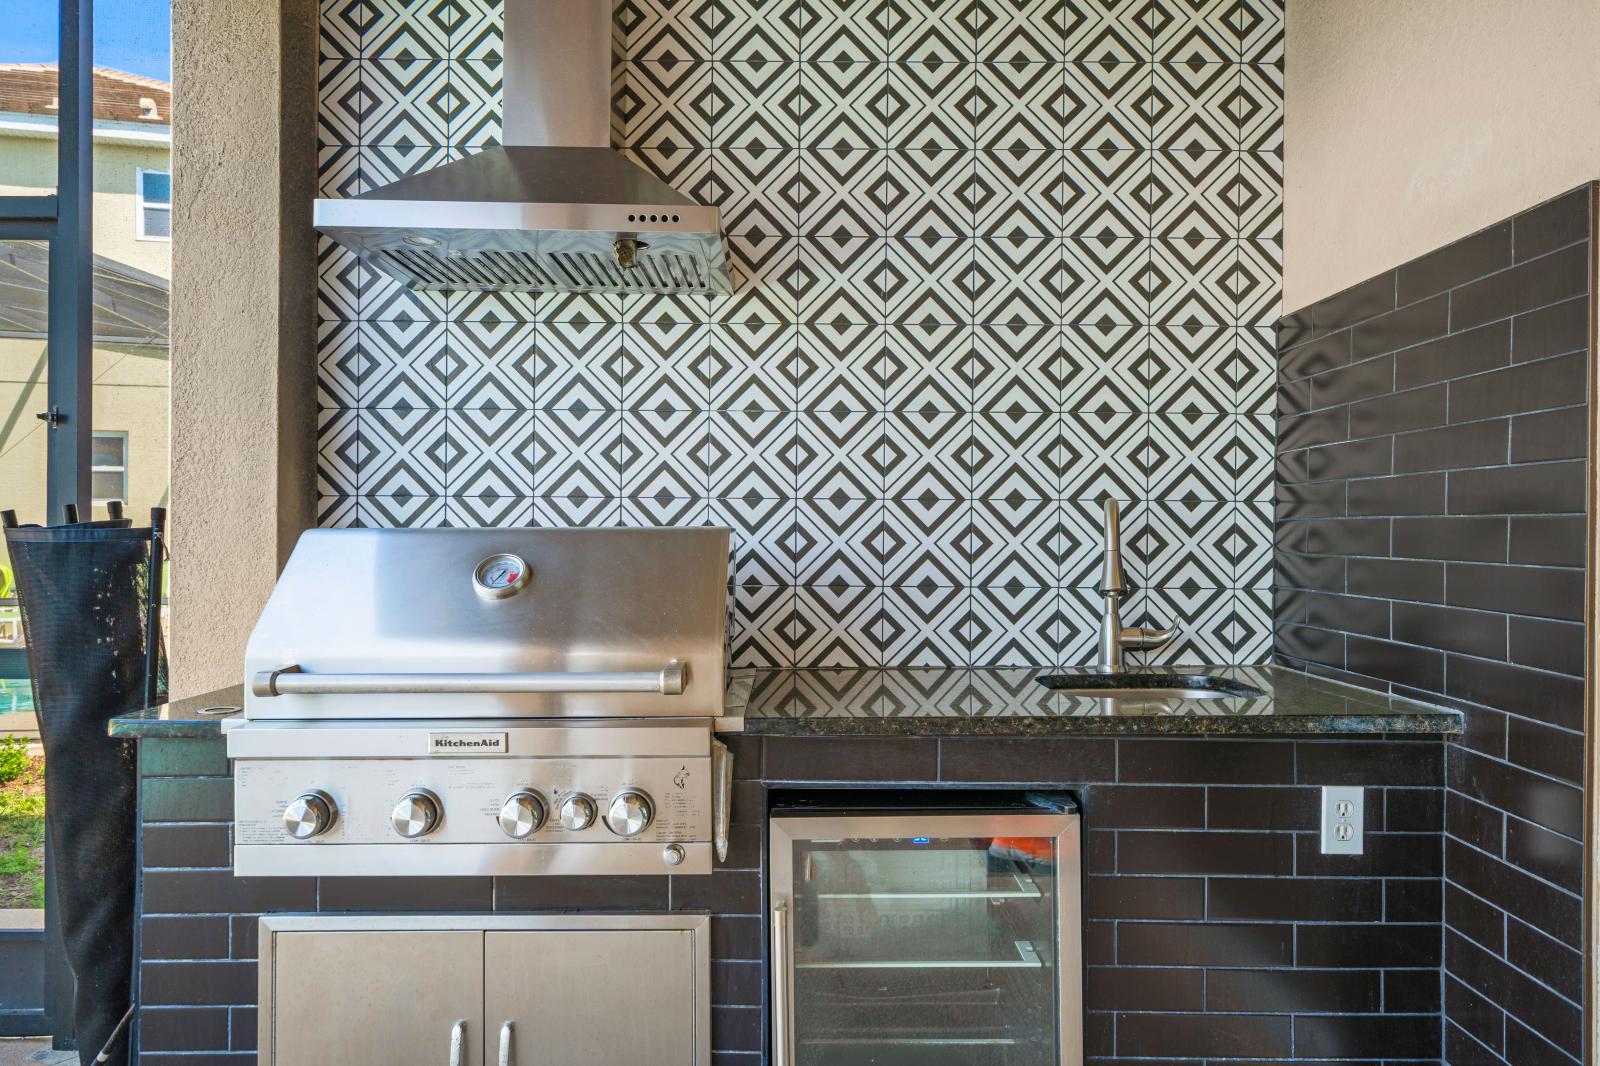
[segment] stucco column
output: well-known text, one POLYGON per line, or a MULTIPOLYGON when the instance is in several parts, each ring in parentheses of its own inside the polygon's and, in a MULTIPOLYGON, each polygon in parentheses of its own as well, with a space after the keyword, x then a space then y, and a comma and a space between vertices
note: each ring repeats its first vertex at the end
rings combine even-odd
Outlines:
POLYGON ((174 96, 171 416, 172 690, 178 697, 241 682, 244 642, 298 533, 314 523, 316 250, 309 209, 315 194, 317 6, 313 0, 173 0, 172 13, 174 96))

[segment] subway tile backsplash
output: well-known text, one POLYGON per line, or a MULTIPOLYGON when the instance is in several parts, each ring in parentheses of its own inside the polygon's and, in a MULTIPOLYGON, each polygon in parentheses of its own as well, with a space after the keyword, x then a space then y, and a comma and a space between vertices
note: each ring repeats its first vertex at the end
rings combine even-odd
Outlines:
MULTIPOLYGON (((634 159, 722 212, 739 291, 721 299, 406 292, 324 241, 320 277, 319 519, 323 525, 725 524, 736 530, 734 654, 739 665, 1072 664, 1092 659, 1099 497, 1129 500, 1124 527, 1138 592, 1128 622, 1181 626, 1161 661, 1256 662, 1268 655, 1275 326, 1280 278, 1282 19, 1280 0, 1054 3, 830 0, 797 5, 728 0, 631 0, 616 7, 613 141, 634 159)), ((501 10, 492 0, 431 4, 323 4, 319 109, 322 195, 347 197, 495 143, 500 134, 501 10)))
POLYGON ((1593 299, 1591 189, 1588 185, 1284 318, 1280 326, 1274 650, 1278 660, 1359 683, 1463 707, 1467 733, 1448 747, 1444 829, 1444 1054, 1449 1064, 1577 1063, 1581 1054, 1583 823, 1585 536, 1593 299))

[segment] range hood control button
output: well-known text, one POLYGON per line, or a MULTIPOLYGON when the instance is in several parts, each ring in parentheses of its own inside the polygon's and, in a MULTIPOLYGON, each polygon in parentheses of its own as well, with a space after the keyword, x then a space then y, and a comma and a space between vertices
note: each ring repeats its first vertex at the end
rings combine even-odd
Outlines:
POLYGON ((540 795, 531 789, 522 789, 511 795, 504 803, 498 817, 499 826, 507 836, 516 839, 524 839, 536 832, 545 824, 547 814, 546 807, 540 795))
POLYGON ((418 839, 437 829, 442 813, 441 803, 436 795, 426 789, 414 789, 406 794, 395 807, 391 815, 391 820, 394 830, 401 836, 408 839, 418 839))
POLYGON ((559 820, 563 829, 576 832, 588 829, 594 823, 597 813, 595 801, 588 795, 581 793, 572 793, 563 800, 559 809, 559 820))
POLYGON ((605 818, 608 828, 618 836, 631 837, 640 835, 653 821, 653 805, 648 795, 638 790, 625 790, 614 796, 609 805, 605 818))
POLYGON ((319 790, 313 790, 299 796, 288 804, 284 812, 283 819, 286 832, 294 839, 303 840, 314 838, 328 831, 337 820, 337 807, 331 796, 319 790))

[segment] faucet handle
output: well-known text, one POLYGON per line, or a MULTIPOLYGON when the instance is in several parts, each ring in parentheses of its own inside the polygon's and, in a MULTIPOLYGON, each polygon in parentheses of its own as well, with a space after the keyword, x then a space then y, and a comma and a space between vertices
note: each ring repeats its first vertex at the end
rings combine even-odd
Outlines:
POLYGON ((1132 627, 1122 630, 1121 641, 1124 648, 1134 650, 1150 650, 1163 646, 1175 638, 1179 630, 1175 628, 1158 630, 1139 627, 1132 627))

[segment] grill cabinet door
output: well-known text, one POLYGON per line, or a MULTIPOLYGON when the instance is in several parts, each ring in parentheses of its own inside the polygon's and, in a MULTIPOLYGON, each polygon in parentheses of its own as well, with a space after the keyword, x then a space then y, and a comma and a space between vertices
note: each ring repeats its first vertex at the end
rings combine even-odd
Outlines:
POLYGON ((585 1066, 692 1066, 709 1061, 702 1009, 696 998, 701 982, 696 970, 693 934, 687 930, 575 930, 569 931, 489 932, 485 938, 486 1000, 483 1063, 498 1066, 503 1024, 511 1022, 509 1066, 545 1066, 558 1063, 585 1066))
POLYGON ((385 931, 363 932, 279 932, 274 945, 272 1066, 444 1066, 451 1062, 451 1033, 457 1022, 465 1021, 461 1066, 475 1062, 485 1041, 482 1020, 483 990, 483 934, 478 931, 385 931))

